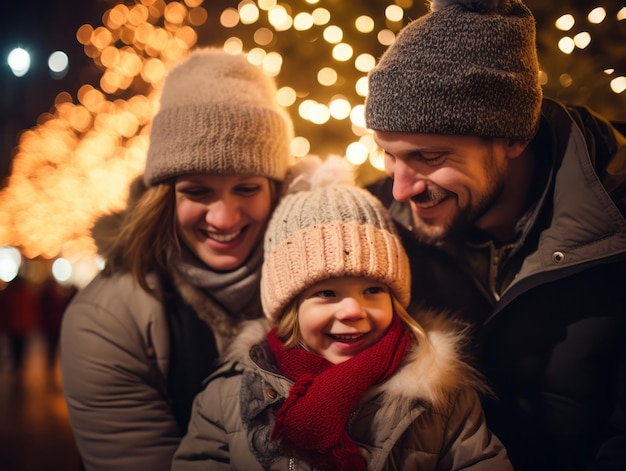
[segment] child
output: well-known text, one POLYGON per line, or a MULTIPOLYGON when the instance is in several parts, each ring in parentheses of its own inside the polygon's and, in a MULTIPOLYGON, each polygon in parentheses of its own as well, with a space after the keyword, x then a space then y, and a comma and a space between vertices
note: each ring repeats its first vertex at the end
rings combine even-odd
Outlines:
POLYGON ((273 328, 266 334, 261 321, 251 321, 234 343, 226 364, 210 378, 205 390, 196 397, 188 431, 174 457, 172 470, 235 469, 245 471, 269 469, 383 470, 387 469, 452 470, 512 470, 503 444, 487 429, 477 391, 485 390, 474 370, 463 362, 459 353, 462 334, 442 315, 426 312, 414 314, 425 321, 418 324, 406 311, 410 298, 410 276, 408 259, 391 222, 379 201, 366 191, 344 182, 340 160, 332 157, 321 165, 318 159, 306 159, 292 171, 299 171, 272 217, 265 236, 265 257, 262 272, 261 293, 264 310, 273 328))

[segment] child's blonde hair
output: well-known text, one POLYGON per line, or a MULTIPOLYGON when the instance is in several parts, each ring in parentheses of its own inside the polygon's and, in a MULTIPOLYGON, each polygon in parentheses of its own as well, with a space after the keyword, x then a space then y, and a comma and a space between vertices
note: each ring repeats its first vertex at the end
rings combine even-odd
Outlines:
MULTIPOLYGON (((279 319, 276 325, 277 333, 278 338, 282 341, 286 348, 294 348, 296 347, 307 348, 303 341, 299 326, 299 311, 301 303, 301 296, 298 296, 295 300, 286 307, 279 319)), ((398 300, 391 290, 390 293, 393 313, 398 316, 409 332, 418 342, 426 340, 426 333, 422 326, 413 318, 398 300)))

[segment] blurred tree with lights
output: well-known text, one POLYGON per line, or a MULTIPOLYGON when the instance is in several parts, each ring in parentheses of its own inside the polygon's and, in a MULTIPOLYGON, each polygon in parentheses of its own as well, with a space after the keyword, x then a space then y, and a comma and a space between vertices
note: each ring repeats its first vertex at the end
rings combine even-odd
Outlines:
MULTIPOLYGON (((268 74, 276 76, 281 102, 289 108, 296 128, 295 154, 342 155, 359 164, 357 173, 362 183, 382 175, 370 134, 363 128, 362 109, 366 88, 366 74, 404 24, 427 13, 427 2, 408 0, 298 0, 279 2, 272 0, 240 1, 204 0, 129 0, 112 5, 103 15, 101 24, 83 25, 75 35, 92 63, 81 75, 84 83, 78 90, 68 90, 58 95, 49 112, 43 112, 36 126, 21 133, 13 162, 12 174, 0 193, 0 246, 18 246, 27 257, 63 255, 73 261, 93 256, 96 250, 88 230, 98 216, 124 206, 129 181, 141 171, 147 150, 150 121, 156 110, 159 87, 168 68, 195 47, 211 45, 250 52, 250 60, 263 66, 268 74)), ((548 2, 527 0, 537 19, 541 78, 546 96, 578 104, 586 104, 611 119, 626 121, 626 61, 626 3, 613 0, 548 2)))

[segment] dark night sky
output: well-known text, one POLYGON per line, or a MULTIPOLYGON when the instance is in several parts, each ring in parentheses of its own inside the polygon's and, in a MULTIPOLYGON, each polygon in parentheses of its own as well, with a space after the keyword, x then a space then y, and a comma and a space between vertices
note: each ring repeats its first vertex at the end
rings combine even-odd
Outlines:
POLYGON ((103 12, 116 2, 97 0, 29 0, 4 2, 0 19, 0 108, 0 182, 9 174, 11 153, 17 142, 16 136, 20 131, 34 126, 39 115, 51 107, 57 94, 64 90, 73 91, 80 80, 80 72, 90 61, 84 54, 82 46, 76 41, 76 31, 84 23, 98 24, 103 12), (6 56, 17 45, 31 52, 31 69, 25 76, 18 78, 12 74, 6 62, 6 56), (52 78, 47 69, 47 57, 56 50, 66 51, 70 58, 70 66, 68 74, 60 80, 52 78))

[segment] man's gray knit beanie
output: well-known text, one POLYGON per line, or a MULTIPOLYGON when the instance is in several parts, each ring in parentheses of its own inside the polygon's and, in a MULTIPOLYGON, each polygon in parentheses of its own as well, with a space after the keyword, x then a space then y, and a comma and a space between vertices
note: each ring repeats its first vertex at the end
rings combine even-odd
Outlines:
POLYGON ((369 91, 366 101, 366 123, 370 130, 433 134, 473 135, 525 140, 533 138, 538 125, 542 94, 538 79, 538 63, 535 40, 535 20, 529 9, 520 0, 431 0, 431 12, 407 25, 384 54, 369 76, 369 91))
POLYGON ((244 54, 233 55, 218 48, 203 48, 192 52, 187 58, 168 73, 161 93, 159 110, 152 123, 149 148, 144 175, 145 182, 150 186, 174 177, 194 173, 242 174, 263 176, 282 181, 292 161, 290 147, 293 136, 293 124, 287 112, 276 103, 276 84, 260 68, 249 63, 244 54))

